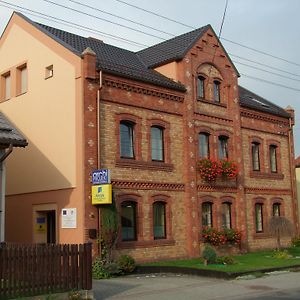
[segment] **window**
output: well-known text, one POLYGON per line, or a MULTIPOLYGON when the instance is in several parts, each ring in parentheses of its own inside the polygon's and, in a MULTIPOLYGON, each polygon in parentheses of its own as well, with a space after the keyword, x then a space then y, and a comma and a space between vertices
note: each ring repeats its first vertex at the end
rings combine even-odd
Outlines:
POLYGON ((165 239, 166 237, 166 204, 163 202, 155 202, 153 205, 153 231, 154 239, 165 239))
POLYGON ((232 225, 231 224, 231 203, 229 203, 225 202, 227 203, 222 203, 222 227, 230 229, 232 225))
POLYGON ((122 237, 122 241, 133 241, 137 239, 136 217, 136 203, 132 201, 126 201, 121 204, 121 221, 122 233, 121 231, 122 237))
POLYGON ((202 204, 202 224, 203 226, 212 227, 212 203, 208 202, 206 202, 202 204))
POLYGON ((271 145, 269 146, 270 160, 270 166, 271 172, 276 173, 277 171, 277 146, 273 145, 271 145))
POLYGON ((263 232, 263 204, 259 203, 258 203, 256 204, 255 205, 255 217, 256 231, 257 233, 262 232, 263 232))
POLYGON ((1 97, 3 100, 7 100, 11 98, 11 79, 10 72, 6 72, 8 73, 2 75, 1 77, 2 89, 2 93, 1 97))
POLYGON ((17 94, 19 95, 27 92, 27 66, 26 64, 22 64, 24 65, 18 67, 17 70, 17 94))
POLYGON ((226 136, 219 136, 218 141, 219 158, 220 159, 227 159, 228 157, 228 137, 226 136))
POLYGON ((204 98, 205 96, 205 78, 201 76, 199 76, 197 81, 198 85, 197 83, 198 86, 197 89, 198 87, 197 92, 197 97, 200 98, 204 98))
POLYGON ((207 133, 200 133, 199 136, 199 157, 202 158, 209 158, 209 134, 207 133))
POLYGON ((53 65, 51 65, 45 68, 45 79, 52 77, 53 77, 53 65))
POLYGON ((280 216, 280 203, 274 203, 273 206, 273 216, 280 216))
POLYGON ((123 158, 134 158, 134 123, 127 121, 122 121, 120 124, 120 156, 123 158))
POLYGON ((214 91, 214 101, 216 102, 220 102, 221 98, 220 100, 220 82, 215 80, 213 83, 214 91))
POLYGON ((152 160, 157 161, 164 161, 164 152, 163 133, 163 128, 153 126, 152 128, 151 126, 151 154, 152 160))
POLYGON ((260 163, 259 150, 260 144, 256 142, 253 142, 252 145, 252 167, 254 171, 259 171, 260 169, 260 163))

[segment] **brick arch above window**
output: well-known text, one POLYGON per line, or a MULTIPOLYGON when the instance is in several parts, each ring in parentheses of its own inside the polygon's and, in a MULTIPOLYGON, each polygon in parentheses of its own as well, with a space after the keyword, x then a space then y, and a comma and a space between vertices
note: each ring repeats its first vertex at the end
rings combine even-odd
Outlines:
POLYGON ((263 139, 257 136, 249 136, 249 147, 250 167, 250 172, 253 176, 254 174, 255 173, 260 172, 260 173, 264 172, 265 167, 264 166, 264 143, 263 139), (255 168, 254 157, 255 153, 252 151, 254 151, 253 146, 255 143, 258 147, 259 165, 259 169, 255 168))
POLYGON ((119 222, 119 224, 122 224, 121 219, 121 213, 122 203, 130 202, 134 202, 136 205, 136 237, 136 241, 122 241, 122 226, 119 226, 118 239, 118 247, 122 248, 123 247, 125 246, 125 248, 135 247, 136 244, 144 240, 143 235, 143 213, 142 196, 138 194, 134 193, 129 193, 127 194, 121 194, 116 196, 116 206, 118 214, 119 222))
POLYGON ((279 204, 280 206, 280 216, 284 216, 285 215, 285 211, 284 200, 282 198, 278 197, 272 197, 270 203, 271 201, 272 212, 274 212, 274 204, 279 204))
POLYGON ((148 162, 152 161, 151 148, 151 128, 154 127, 162 128, 163 130, 163 161, 160 163, 165 163, 170 164, 171 162, 171 151, 170 147, 171 143, 170 136, 170 123, 160 119, 147 119, 147 133, 148 153, 148 162))
POLYGON ((121 158, 120 151, 120 124, 123 122, 129 122, 135 125, 133 127, 134 134, 133 132, 134 160, 138 160, 137 161, 141 160, 141 138, 142 140, 141 131, 141 117, 136 116, 136 115, 125 113, 120 113, 115 115, 115 123, 116 145, 116 150, 117 160, 120 159, 124 161, 127 158, 121 158))
POLYGON ((161 245, 167 245, 174 244, 172 229, 172 199, 169 195, 163 194, 155 194, 151 196, 150 196, 148 200, 149 206, 149 218, 150 230, 149 234, 150 236, 150 240, 152 240, 154 245, 158 244, 161 245), (162 239, 154 239, 154 234, 153 229, 154 224, 153 205, 156 203, 164 203, 165 205, 165 220, 166 238, 162 239))
POLYGON ((196 70, 196 74, 207 78, 211 78, 212 80, 216 78, 217 80, 217 78, 221 81, 223 81, 225 76, 224 77, 223 72, 221 69, 220 70, 216 64, 209 62, 203 62, 198 66, 196 70))
POLYGON ((266 142, 267 146, 267 151, 268 169, 268 173, 276 173, 280 176, 282 176, 282 171, 281 152, 281 146, 280 142, 277 141, 272 139, 268 139, 266 142), (271 156, 270 149, 272 146, 275 147, 276 154, 276 172, 272 172, 271 167, 271 156))

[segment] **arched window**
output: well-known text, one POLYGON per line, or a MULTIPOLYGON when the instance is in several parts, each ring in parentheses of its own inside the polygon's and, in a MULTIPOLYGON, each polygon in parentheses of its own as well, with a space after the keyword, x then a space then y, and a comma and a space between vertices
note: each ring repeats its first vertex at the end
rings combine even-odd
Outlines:
POLYGON ((120 124, 120 156, 123 158, 134 158, 134 123, 129 121, 121 121, 120 124))
POLYGON ((228 139, 230 139, 226 136, 222 136, 224 135, 218 137, 218 145, 219 159, 227 159, 228 157, 228 139))
POLYGON ((137 225, 136 218, 137 220, 136 211, 136 202, 132 201, 123 201, 121 205, 121 225, 122 229, 121 231, 122 237, 122 241, 132 241, 137 240, 137 225))
POLYGON ((201 132, 199 135, 199 157, 202 158, 209 158, 209 135, 210 134, 201 132))
POLYGON ((212 203, 208 202, 204 202, 203 204, 202 202, 202 226, 212 227, 213 226, 212 211, 212 203))
POLYGON ((261 203, 256 203, 255 206, 255 218, 256 232, 259 233, 259 232, 263 232, 263 204, 261 203))
POLYGON ((270 163, 270 168, 271 172, 276 173, 277 171, 277 146, 275 145, 270 145, 269 147, 270 163))
POLYGON ((151 129, 151 156, 153 161, 164 161, 164 129, 160 127, 156 126, 152 126, 151 129))
POLYGON ((221 99, 220 92, 220 82, 216 80, 213 82, 214 92, 214 101, 220 103, 221 99))
POLYGON ((280 203, 274 203, 273 206, 273 216, 280 216, 280 203))
POLYGON ((259 171, 260 169, 260 157, 259 150, 260 144, 257 142, 252 142, 252 167, 254 171, 259 171))
POLYGON ((158 201, 153 203, 153 233, 154 239, 165 239, 166 237, 166 204, 163 202, 158 201))
POLYGON ((226 228, 230 229, 232 227, 231 220, 231 203, 227 202, 223 202, 225 203, 222 203, 222 209, 221 213, 222 215, 222 228, 226 228))
POLYGON ((197 97, 200 98, 204 98, 205 96, 205 78, 202 76, 198 76, 197 84, 198 86, 197 93, 197 97))

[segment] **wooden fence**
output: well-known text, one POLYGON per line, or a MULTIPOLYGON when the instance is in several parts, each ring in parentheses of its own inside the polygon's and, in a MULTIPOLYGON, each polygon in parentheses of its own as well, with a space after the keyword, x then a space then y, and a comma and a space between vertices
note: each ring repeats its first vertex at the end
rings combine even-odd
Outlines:
POLYGON ((69 245, 43 244, 24 245, 14 244, 0 244, 0 300, 5 299, 67 291, 72 290, 90 290, 92 287, 92 258, 91 254, 92 248, 91 244, 69 245))

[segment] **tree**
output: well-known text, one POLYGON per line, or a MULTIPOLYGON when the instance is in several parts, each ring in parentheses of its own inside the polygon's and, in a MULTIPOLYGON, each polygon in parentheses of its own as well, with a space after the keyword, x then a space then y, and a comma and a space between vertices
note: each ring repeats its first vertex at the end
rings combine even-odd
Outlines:
POLYGON ((281 237, 286 236, 291 236, 293 232, 293 226, 291 222, 285 217, 281 216, 272 216, 269 221, 268 226, 268 233, 272 236, 276 238, 277 244, 277 250, 280 250, 281 246, 281 237))

